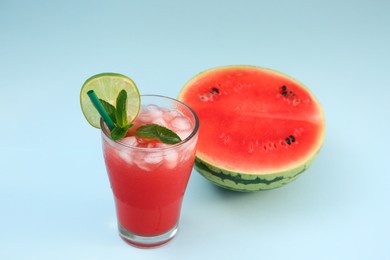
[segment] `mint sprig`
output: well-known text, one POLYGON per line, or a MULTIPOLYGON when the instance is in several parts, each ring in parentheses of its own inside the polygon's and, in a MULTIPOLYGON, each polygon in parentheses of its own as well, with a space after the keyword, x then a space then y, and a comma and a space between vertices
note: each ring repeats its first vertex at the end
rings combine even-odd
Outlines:
POLYGON ((125 137, 125 136, 128 131, 133 125, 134 124, 129 124, 123 127, 120 127, 116 126, 111 132, 111 138, 114 140, 119 140, 125 137))
POLYGON ((138 128, 137 129, 135 133, 136 136, 147 138, 153 138, 158 139, 164 143, 169 144, 175 144, 180 142, 181 138, 174 132, 167 128, 160 125, 154 124, 146 124, 148 125, 143 125, 138 128))
POLYGON ((133 125, 134 124, 128 124, 127 119, 127 93, 124 89, 119 92, 119 93, 116 100, 116 107, 115 107, 109 103, 101 99, 100 100, 103 106, 107 111, 107 112, 114 123, 115 127, 112 129, 111 134, 111 138, 114 140, 119 140, 125 137, 125 136, 127 132, 133 125))
POLYGON ((107 112, 112 121, 116 124, 115 107, 109 103, 101 99, 99 99, 101 103, 107 112))
MULTIPOLYGON (((111 138, 114 140, 119 140, 125 137, 128 131, 133 125, 133 124, 127 122, 127 93, 124 89, 119 92, 116 101, 116 107, 111 104, 105 100, 99 99, 100 103, 101 103, 111 119, 114 123, 115 127, 111 130, 111 138)), ((178 143, 182 140, 176 133, 165 127, 160 125, 154 124, 148 124, 139 127, 135 132, 135 136, 147 138, 152 138, 157 139, 164 143, 169 144, 174 144, 178 143)))
POLYGON ((118 96, 116 100, 116 109, 115 113, 116 121, 117 126, 122 127, 122 128, 127 126, 127 94, 125 90, 121 90, 118 95, 118 96))

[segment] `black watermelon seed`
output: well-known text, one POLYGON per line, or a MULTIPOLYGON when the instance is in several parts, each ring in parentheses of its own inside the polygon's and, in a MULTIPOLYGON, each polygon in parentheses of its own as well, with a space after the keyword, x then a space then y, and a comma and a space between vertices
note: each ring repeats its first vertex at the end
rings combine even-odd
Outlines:
POLYGON ((290 138, 286 138, 285 140, 286 144, 291 145, 291 141, 290 138))
POLYGON ((215 87, 212 88, 212 93, 216 93, 219 94, 219 89, 215 87))
POLYGON ((292 135, 290 135, 289 138, 291 142, 295 142, 295 137, 292 135))

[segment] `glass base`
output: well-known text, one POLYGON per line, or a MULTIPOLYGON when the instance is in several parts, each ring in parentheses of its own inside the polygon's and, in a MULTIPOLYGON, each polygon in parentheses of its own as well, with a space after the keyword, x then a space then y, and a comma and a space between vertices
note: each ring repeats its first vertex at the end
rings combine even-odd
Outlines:
POLYGON ((176 225, 171 229, 165 233, 155 236, 141 236, 130 232, 118 223, 119 234, 124 241, 133 246, 140 248, 153 248, 161 246, 165 244, 171 240, 176 234, 178 230, 178 225, 176 225))

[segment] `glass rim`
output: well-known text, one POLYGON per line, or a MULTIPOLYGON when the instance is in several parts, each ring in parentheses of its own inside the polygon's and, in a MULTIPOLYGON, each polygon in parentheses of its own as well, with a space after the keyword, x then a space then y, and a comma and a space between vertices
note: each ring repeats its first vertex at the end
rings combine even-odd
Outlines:
POLYGON ((101 131, 104 135, 109 141, 127 149, 130 149, 148 151, 152 150, 154 151, 158 151, 174 149, 183 145, 193 139, 194 136, 198 133, 199 129, 199 125, 200 125, 198 116, 197 115, 193 109, 186 104, 181 101, 171 97, 155 94, 142 94, 141 96, 140 94, 141 100, 141 106, 142 104, 142 97, 147 97, 160 98, 172 101, 179 104, 183 106, 190 111, 194 118, 195 124, 192 130, 190 135, 189 135, 178 143, 170 145, 166 147, 157 147, 153 148, 145 147, 138 147, 129 145, 112 139, 109 134, 107 130, 106 124, 102 118, 100 118, 100 125, 101 131))

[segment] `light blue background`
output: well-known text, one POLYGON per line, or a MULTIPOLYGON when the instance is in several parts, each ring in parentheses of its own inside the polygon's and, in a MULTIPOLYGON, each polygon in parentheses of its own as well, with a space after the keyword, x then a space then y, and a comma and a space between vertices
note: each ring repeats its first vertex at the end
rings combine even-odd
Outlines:
POLYGON ((0 0, 0 106, 1 112, 0 153, 0 259, 390 259, 390 152, 390 90, 390 1, 381 0, 275 1, 216 1, 210 0, 188 1, 50 1, 38 0, 32 1, 0 0), (176 96, 186 81, 199 72, 212 67, 233 64, 249 64, 272 68, 291 75, 306 84, 322 103, 327 121, 327 133, 323 149, 310 169, 296 181, 282 188, 265 192, 244 194, 226 191, 215 187, 194 171, 184 200, 179 234, 170 244, 154 250, 141 250, 126 245, 117 234, 113 201, 102 157, 99 131, 90 127, 82 115, 79 104, 79 91, 84 81, 93 74, 109 71, 126 74, 136 81, 141 92, 176 96))

